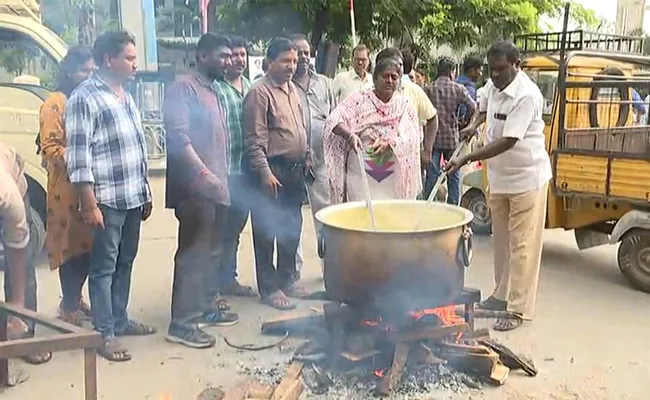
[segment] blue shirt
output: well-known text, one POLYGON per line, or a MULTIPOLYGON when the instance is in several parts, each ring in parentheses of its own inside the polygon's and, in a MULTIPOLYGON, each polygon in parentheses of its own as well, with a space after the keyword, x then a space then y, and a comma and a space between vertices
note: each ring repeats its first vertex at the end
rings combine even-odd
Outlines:
MULTIPOLYGON (((470 98, 476 102, 477 100, 477 91, 475 82, 465 75, 461 75, 455 82, 465 87, 469 94, 470 98)), ((470 117, 467 115, 468 111, 467 107, 463 104, 461 104, 458 109, 458 117, 459 121, 462 121, 464 126, 470 122, 468 119, 470 117)))

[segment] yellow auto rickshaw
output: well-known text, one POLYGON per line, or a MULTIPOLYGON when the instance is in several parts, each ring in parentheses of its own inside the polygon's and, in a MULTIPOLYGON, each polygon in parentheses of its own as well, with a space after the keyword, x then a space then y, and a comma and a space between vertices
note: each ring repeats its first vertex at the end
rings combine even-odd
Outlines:
MULTIPOLYGON (((524 55, 521 67, 539 86, 546 100, 544 111, 547 150, 551 156, 554 177, 549 187, 547 218, 547 229, 560 228, 574 230, 578 248, 584 249, 606 244, 620 243, 618 250, 618 264, 621 271, 637 289, 650 293, 650 125, 641 123, 644 107, 647 117, 648 105, 641 102, 637 91, 649 91, 650 85, 650 57, 642 56, 643 38, 629 37, 567 30, 563 32, 526 35, 516 38, 516 43, 524 55)), ((482 180, 476 175, 465 178, 464 183, 472 187, 463 195, 463 205, 473 211, 487 210, 487 216, 478 214, 482 220, 474 221, 475 229, 485 232, 490 222, 484 195, 487 185, 485 173, 475 172, 482 175, 482 180)))

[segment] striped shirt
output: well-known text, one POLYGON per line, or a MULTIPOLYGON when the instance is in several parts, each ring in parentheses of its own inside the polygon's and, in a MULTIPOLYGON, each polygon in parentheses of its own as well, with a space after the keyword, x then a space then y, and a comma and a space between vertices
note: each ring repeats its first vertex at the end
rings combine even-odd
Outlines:
POLYGON ((125 100, 121 101, 99 76, 96 75, 83 83, 73 92, 68 101, 65 112, 65 124, 67 139, 66 163, 71 182, 75 184, 82 183, 93 184, 95 196, 99 203, 120 210, 131 210, 151 201, 151 192, 148 179, 147 153, 140 115, 130 94, 125 93, 125 100))
POLYGON ((226 115, 227 128, 229 137, 230 162, 229 171, 230 175, 238 175, 242 174, 242 163, 244 151, 243 126, 242 115, 243 101, 251 86, 251 82, 242 75, 242 81, 243 93, 229 82, 224 80, 219 80, 214 83, 214 87, 221 105, 226 115))

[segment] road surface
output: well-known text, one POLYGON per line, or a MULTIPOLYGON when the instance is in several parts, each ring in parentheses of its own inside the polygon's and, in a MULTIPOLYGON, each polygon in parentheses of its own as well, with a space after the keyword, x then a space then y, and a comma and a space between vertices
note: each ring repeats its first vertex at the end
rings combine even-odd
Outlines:
MULTIPOLYGON (((513 333, 494 335, 513 348, 532 357, 541 371, 534 379, 513 372, 505 386, 472 393, 471 399, 584 400, 641 400, 650 398, 648 386, 650 350, 650 317, 649 296, 629 288, 615 265, 616 247, 604 247, 578 252, 571 232, 546 231, 536 320, 513 333)), ((227 347, 221 339, 213 350, 194 350, 164 342, 164 332, 168 323, 176 226, 172 212, 163 208, 163 178, 154 178, 155 210, 151 220, 144 225, 139 255, 136 261, 130 307, 132 317, 157 326, 160 332, 154 337, 125 339, 135 359, 129 363, 109 363, 102 359, 98 361, 100 398, 108 400, 135 400, 154 399, 192 400, 207 386, 229 387, 236 382, 238 365, 268 365, 288 359, 290 355, 276 349, 263 352, 240 353, 227 347)), ((28 366, 17 360, 11 363, 27 372, 30 378, 23 384, 2 393, 2 400, 25 400, 49 398, 70 400, 83 398, 82 364, 81 352, 56 353, 52 362, 42 366, 28 366)), ((278 313, 252 299, 236 299, 231 301, 235 310, 241 314, 241 323, 234 327, 210 330, 214 334, 231 338, 238 343, 263 343, 274 340, 258 335, 261 321, 278 313)), ((468 284, 489 293, 492 283, 490 238, 478 238, 475 242, 474 262, 468 272, 468 284)), ((45 264, 38 269, 40 311, 55 316, 60 294, 57 274, 50 272, 45 264)), ((309 288, 317 289, 321 285, 319 264, 316 255, 311 218, 305 218, 304 251, 307 263, 302 275, 309 288)), ((250 230, 247 226, 240 251, 241 281, 254 286, 250 230)), ((430 398, 469 398, 445 393, 432 393, 430 398)))

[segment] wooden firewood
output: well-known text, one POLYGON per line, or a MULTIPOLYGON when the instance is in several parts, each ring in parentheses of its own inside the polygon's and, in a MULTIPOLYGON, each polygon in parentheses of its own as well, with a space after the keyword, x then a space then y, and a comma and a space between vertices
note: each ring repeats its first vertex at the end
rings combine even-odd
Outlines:
POLYGON ((309 309, 307 310, 298 310, 281 315, 265 321, 262 324, 261 328, 262 332, 267 334, 274 333, 283 333, 306 328, 313 326, 312 324, 324 321, 324 314, 322 309, 316 311, 309 309))
POLYGON ((481 340, 480 343, 490 348, 498 354, 502 363, 512 370, 522 370, 530 376, 534 377, 539 373, 533 362, 518 355, 504 345, 492 340, 481 340))
POLYGON ((390 370, 381 378, 375 389, 375 395, 379 397, 389 397, 399 383, 403 375, 412 345, 412 343, 404 342, 397 342, 395 346, 394 356, 390 370))
MULTIPOLYGON (((304 388, 300 379, 304 366, 303 362, 293 361, 288 367, 280 383, 275 389, 271 397, 272 400, 283 400, 288 396, 295 392, 300 391, 299 395, 304 388), (300 386, 300 389, 297 387, 300 386)), ((286 398, 291 400, 291 397, 286 398)))
POLYGON ((490 378, 490 381, 496 385, 501 386, 505 383, 509 375, 510 369, 504 365, 499 362, 495 363, 489 378, 490 378))
POLYGON ((268 385, 263 384, 258 382, 252 382, 249 388, 248 397, 252 399, 265 400, 269 400, 273 396, 274 388, 268 385))
POLYGON ((466 332, 469 330, 469 326, 465 323, 450 325, 439 327, 440 326, 432 327, 428 327, 400 332, 390 332, 388 335, 388 340, 398 343, 401 342, 414 342, 424 340, 438 340, 450 335, 466 332))

